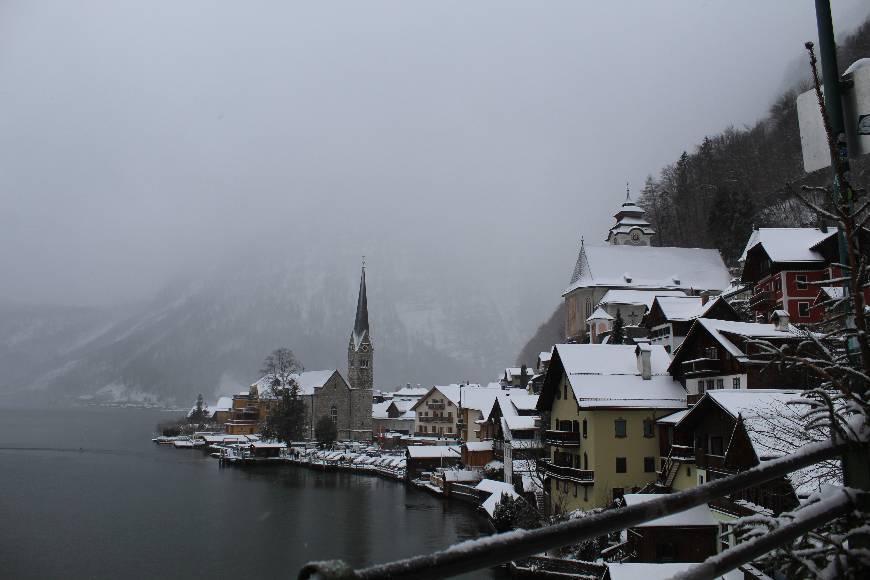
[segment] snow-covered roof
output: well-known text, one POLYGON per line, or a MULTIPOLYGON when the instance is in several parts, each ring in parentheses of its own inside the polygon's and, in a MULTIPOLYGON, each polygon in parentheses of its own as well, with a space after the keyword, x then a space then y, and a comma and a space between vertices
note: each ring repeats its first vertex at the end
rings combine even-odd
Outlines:
MULTIPOLYGON (((310 395, 314 394, 314 389, 322 387, 337 370, 331 370, 309 371, 290 375, 289 378, 296 381, 299 387, 301 395, 310 395)), ((270 391, 274 377, 267 375, 257 380, 252 386, 257 386, 261 397, 267 396, 270 391)), ((248 393, 239 393, 247 396, 248 393)))
POLYGON ((662 424, 667 424, 676 425, 681 419, 687 415, 691 408, 687 408, 670 414, 660 418, 656 420, 657 423, 662 424))
POLYGON ((610 304, 641 305, 649 309, 657 296, 686 297, 685 293, 679 290, 634 290, 612 289, 607 291, 598 304, 603 305, 610 304))
POLYGON ((585 321, 588 322, 595 320, 614 320, 614 318, 601 307, 597 307, 594 311, 585 321))
POLYGON ((836 234, 836 230, 830 229, 826 232, 816 228, 760 228, 752 232, 739 261, 745 262, 749 250, 760 244, 773 262, 816 262, 824 260, 823 256, 812 248, 822 241, 836 234))
POLYGON ((486 441, 468 442, 464 444, 469 452, 476 452, 491 451, 493 448, 493 442, 490 440, 486 441))
POLYGON ((406 400, 394 400, 390 402, 395 406, 397 410, 403 413, 408 411, 412 409, 416 401, 406 400))
MULTIPOLYGON (((687 510, 675 513, 648 521, 632 527, 647 527, 670 526, 676 527, 699 526, 715 526, 716 524, 709 507, 705 504, 693 507, 687 510)), ((660 499, 664 496, 655 494, 625 494, 623 497, 628 507, 636 505, 656 499, 660 499)))
POLYGON ((566 295, 579 288, 590 287, 653 289, 722 290, 729 285, 731 277, 718 251, 709 249, 641 246, 584 246, 581 249, 570 285, 562 294, 566 295))
POLYGON ((722 297, 715 297, 708 300, 706 304, 702 304, 702 298, 698 296, 659 296, 654 300, 658 303, 664 317, 670 321, 690 321, 704 316, 714 305, 722 297))
MULTIPOLYGON (((748 356, 729 338, 729 335, 744 337, 752 339, 794 339, 802 336, 801 331, 791 324, 788 331, 777 330, 774 324, 764 323, 752 323, 728 321, 713 319, 697 318, 690 333, 694 330, 694 325, 700 325, 733 356, 743 359, 748 356)), ((688 341, 684 341, 673 354, 677 355, 688 341)))
POLYGON ((270 441, 252 441, 250 444, 252 448, 259 449, 283 449, 287 447, 286 443, 282 442, 270 441))
POLYGON ((440 446, 416 445, 407 447, 408 456, 415 459, 432 458, 458 458, 461 454, 461 448, 458 446, 440 446))
POLYGON ((579 406, 585 407, 663 408, 675 410, 686 406, 686 390, 666 372, 671 359, 662 345, 648 345, 643 348, 650 351, 651 378, 644 380, 639 369, 635 346, 626 345, 576 344, 565 344, 555 346, 579 406))
POLYGON ((823 299, 832 300, 837 300, 842 299, 844 295, 844 291, 842 287, 834 286, 826 286, 820 288, 819 297, 823 299))
MULTIPOLYGON (((698 565, 694 563, 606 563, 608 568, 611 580, 667 580, 698 565)), ((743 578, 742 571, 739 577, 743 578)))
POLYGON ((513 492, 514 488, 513 484, 495 480, 487 479, 483 479, 474 487, 479 491, 494 494, 504 492, 513 492))
POLYGON ((379 403, 374 403, 372 406, 372 419, 388 419, 387 408, 392 404, 392 401, 386 401, 379 403))
POLYGON ((533 416, 510 415, 502 417, 510 431, 533 430, 537 427, 535 424, 539 417, 533 416))
POLYGON ((522 497, 514 491, 511 485, 511 490, 509 491, 505 490, 500 493, 494 493, 480 505, 487 513, 490 517, 494 517, 495 509, 497 505, 501 500, 502 494, 506 494, 515 499, 522 497))
POLYGON ((551 352, 549 351, 543 351, 538 354, 538 359, 541 363, 545 363, 549 361, 551 357, 551 352))
POLYGON ((424 396, 429 390, 429 388, 423 387, 407 387, 407 386, 398 390, 393 393, 393 397, 418 398, 424 396))
POLYGON ((211 408, 213 412, 223 411, 227 411, 232 409, 232 396, 221 396, 212 408, 211 408))
POLYGON ((508 392, 508 395, 513 406, 519 411, 531 411, 535 410, 539 396, 526 393, 524 390, 522 392, 515 394, 508 392))

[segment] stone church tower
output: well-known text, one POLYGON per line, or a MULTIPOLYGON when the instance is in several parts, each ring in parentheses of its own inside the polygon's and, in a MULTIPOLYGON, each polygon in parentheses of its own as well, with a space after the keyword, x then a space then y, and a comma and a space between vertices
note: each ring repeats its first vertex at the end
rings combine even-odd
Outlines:
POLYGON ((626 199, 619 210, 614 216, 616 224, 610 228, 606 241, 611 245, 651 246, 651 241, 655 231, 645 217, 645 210, 635 204, 630 198, 630 193, 627 185, 626 190, 626 199))
POLYGON ((373 387, 373 346, 370 333, 368 317, 366 289, 365 264, 362 268, 354 328, 349 339, 348 350, 348 379, 351 388, 371 391, 373 387))

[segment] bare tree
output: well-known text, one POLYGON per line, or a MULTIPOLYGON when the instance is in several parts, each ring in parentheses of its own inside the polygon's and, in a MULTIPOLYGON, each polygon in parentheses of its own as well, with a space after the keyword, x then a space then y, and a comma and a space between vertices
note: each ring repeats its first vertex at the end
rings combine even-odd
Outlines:
POLYGON ((299 373, 302 367, 291 349, 284 347, 275 350, 266 357, 260 372, 270 380, 269 386, 275 395, 280 388, 288 386, 293 375, 299 373))

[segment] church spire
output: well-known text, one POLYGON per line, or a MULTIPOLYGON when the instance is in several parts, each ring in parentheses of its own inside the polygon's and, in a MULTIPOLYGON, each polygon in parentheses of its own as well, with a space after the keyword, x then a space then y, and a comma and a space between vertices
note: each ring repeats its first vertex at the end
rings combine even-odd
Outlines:
POLYGON ((353 334, 354 344, 358 346, 362 340, 369 331, 369 327, 367 303, 365 271, 365 258, 363 257, 357 307, 353 334))
POLYGON ((626 202, 630 202, 631 201, 630 194, 630 189, 629 182, 626 182, 626 202))

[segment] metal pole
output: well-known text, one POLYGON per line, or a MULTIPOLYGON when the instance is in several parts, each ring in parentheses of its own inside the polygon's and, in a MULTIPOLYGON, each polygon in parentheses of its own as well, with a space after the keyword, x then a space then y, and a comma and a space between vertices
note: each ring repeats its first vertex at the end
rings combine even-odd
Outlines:
MULTIPOLYGON (((816 13, 825 107, 834 143, 831 162, 833 175, 833 202, 839 206, 843 201, 842 196, 845 194, 849 212, 853 210, 853 192, 848 187, 846 191, 841 191, 840 174, 848 178, 849 168, 848 150, 846 139, 841 90, 832 18, 829 0, 815 0, 816 13)), ((870 464, 866 451, 851 450, 843 456, 844 485, 870 491, 870 464)), ((849 282, 844 280, 843 285, 845 316, 845 326, 847 333, 846 349, 848 357, 853 365, 856 361, 858 348, 854 316, 851 303, 849 282)), ((843 267, 848 268, 849 262, 847 243, 842 225, 838 229, 839 260, 843 267)))

